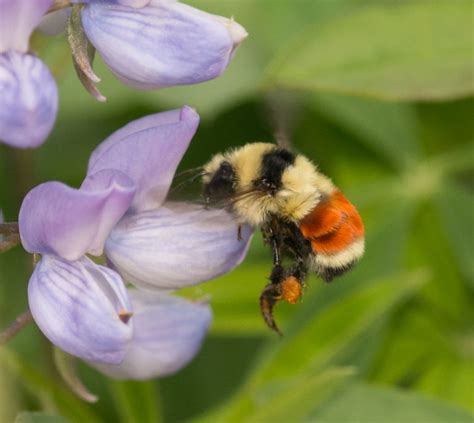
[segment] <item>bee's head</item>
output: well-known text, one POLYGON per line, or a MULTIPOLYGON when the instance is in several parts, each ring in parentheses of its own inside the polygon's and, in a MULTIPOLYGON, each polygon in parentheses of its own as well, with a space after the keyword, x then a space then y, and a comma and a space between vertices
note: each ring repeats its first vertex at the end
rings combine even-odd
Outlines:
POLYGON ((236 176, 234 167, 221 154, 217 154, 204 168, 203 185, 203 193, 206 203, 229 199, 235 194, 236 176))
POLYGON ((319 200, 323 192, 329 189, 332 184, 322 175, 318 173, 314 164, 302 155, 296 155, 285 149, 273 146, 260 156, 260 164, 255 170, 255 174, 249 185, 256 191, 252 197, 246 197, 236 204, 241 208, 245 207, 253 223, 260 224, 266 220, 269 215, 276 215, 286 220, 298 221, 313 209, 319 200))
POLYGON ((269 143, 252 143, 239 148, 228 153, 215 155, 204 167, 204 175, 203 179, 205 199, 209 202, 230 200, 228 203, 241 221, 256 225, 263 223, 271 215, 279 215, 286 219, 297 220, 303 216, 319 200, 319 193, 316 189, 318 174, 313 164, 303 156, 298 155, 269 143))

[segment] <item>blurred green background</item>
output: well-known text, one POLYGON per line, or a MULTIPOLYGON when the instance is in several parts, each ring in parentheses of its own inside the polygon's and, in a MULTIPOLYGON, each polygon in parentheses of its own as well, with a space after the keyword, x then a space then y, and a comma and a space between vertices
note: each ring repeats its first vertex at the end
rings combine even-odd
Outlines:
MULTIPOLYGON (((185 369, 174 376, 150 382, 114 382, 82 364, 79 371, 87 387, 101 398, 95 405, 82 402, 69 391, 55 370, 51 346, 32 324, 0 352, 0 422, 11 422, 22 409, 46 414, 22 414, 17 421, 128 422, 472 422, 474 407, 474 291, 473 110, 473 2, 469 0, 384 1, 344 0, 199 0, 187 2, 212 13, 235 17, 250 32, 227 72, 217 80, 196 86, 175 88, 154 92, 137 92, 119 84, 98 59, 95 68, 104 81, 98 85, 109 101, 99 105, 83 90, 74 74, 64 36, 49 38, 35 35, 33 47, 48 63, 60 86, 60 109, 56 127, 47 143, 35 151, 19 151, 0 145, 0 205, 7 221, 15 221, 24 193, 40 182, 56 179, 77 187, 84 176, 89 154, 100 141, 127 122, 142 115, 190 104, 200 112, 203 121, 180 168, 202 165, 213 153, 252 141, 274 139, 275 128, 285 128, 297 149, 315 161, 359 208, 367 228, 367 254, 354 271, 329 285, 311 277, 301 305, 278 304, 275 315, 286 336, 279 339, 262 324, 257 299, 272 266, 270 255, 257 234, 247 260, 231 274, 184 292, 193 297, 211 294, 215 321, 199 356, 185 369)), ((26 289, 33 259, 18 247, 0 256, 0 327, 4 327, 27 307, 26 289)))

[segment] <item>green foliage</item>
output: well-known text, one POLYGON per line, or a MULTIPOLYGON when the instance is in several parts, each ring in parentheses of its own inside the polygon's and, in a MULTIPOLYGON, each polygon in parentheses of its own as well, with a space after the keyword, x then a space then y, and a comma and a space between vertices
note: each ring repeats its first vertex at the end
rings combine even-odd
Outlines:
POLYGON ((158 423, 160 419, 156 389, 152 382, 140 381, 110 381, 110 387, 122 422, 137 423, 158 423))
POLYGON ((470 95, 474 92, 472 73, 472 5, 470 1, 461 0, 452 2, 434 1, 387 2, 369 7, 312 28, 276 59, 268 73, 269 83, 292 88, 355 94, 393 100, 409 100, 446 99, 470 95))
POLYGON ((468 413, 456 408, 416 394, 408 395, 398 390, 383 388, 378 388, 362 383, 357 383, 352 385, 322 407, 311 416, 311 420, 324 423, 350 421, 355 423, 371 421, 389 423, 423 422, 438 423, 467 423, 472 421, 472 416, 468 413))
MULTIPOLYGON (((257 233, 247 259, 237 270, 216 280, 181 292, 193 298, 210 296, 215 320, 201 354, 183 372, 156 382, 115 382, 84 366, 79 369, 85 385, 101 398, 96 404, 86 404, 72 394, 53 369, 50 350, 37 330, 30 328, 0 352, 0 388, 0 421, 12 421, 21 410, 41 410, 47 413, 22 413, 16 421, 125 422, 239 422, 306 421, 472 422, 474 366, 474 266, 474 208, 472 186, 474 163, 474 131, 472 90, 472 4, 469 0, 445 1, 297 0, 242 0, 238 1, 194 0, 193 5, 222 15, 233 15, 251 34, 241 47, 228 71, 220 78, 209 83, 154 92, 136 92, 119 84, 98 59, 97 72, 103 79, 99 87, 109 100, 107 105, 95 103, 76 81, 64 39, 36 38, 35 49, 45 56, 60 84, 61 106, 57 125, 49 141, 37 151, 15 151, 0 145, 0 206, 8 220, 15 220, 22 197, 35 184, 54 178, 76 186, 81 183, 90 151, 109 133, 134 118, 185 103, 195 106, 204 119, 181 167, 199 166, 215 152, 251 141, 269 139, 274 131, 268 105, 280 112, 280 125, 287 124, 295 148, 317 162, 358 207, 366 224, 367 252, 353 272, 328 285, 310 277, 301 305, 278 304, 274 314, 285 335, 279 339, 262 324, 257 299, 270 271, 271 257, 257 233), (405 102, 384 102, 381 98, 405 102)), ((0 256, 0 321, 3 326, 26 308, 26 287, 32 260, 18 248, 0 256)))
POLYGON ((15 418, 15 423, 68 423, 67 420, 59 416, 50 415, 45 413, 35 412, 22 412, 15 418))

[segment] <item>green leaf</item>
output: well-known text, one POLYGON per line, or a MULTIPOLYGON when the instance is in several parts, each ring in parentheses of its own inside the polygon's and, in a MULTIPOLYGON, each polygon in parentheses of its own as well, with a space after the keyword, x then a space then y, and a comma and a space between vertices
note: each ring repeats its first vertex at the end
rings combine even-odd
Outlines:
POLYGON ((287 386, 283 391, 279 393, 263 406, 258 408, 258 411, 245 421, 251 423, 285 421, 301 421, 307 417, 313 410, 340 389, 355 372, 353 368, 348 367, 344 368, 332 368, 315 375, 304 375, 293 382, 291 387, 287 386))
POLYGON ((77 422, 100 423, 98 418, 87 405, 78 399, 71 393, 60 385, 56 383, 49 377, 38 371, 29 364, 14 353, 6 348, 0 349, 0 358, 4 364, 6 369, 14 373, 30 392, 34 395, 46 395, 53 400, 60 413, 73 422, 77 422))
POLYGON ((472 2, 468 0, 453 1, 432 1, 386 2, 367 8, 362 8, 351 14, 334 20, 321 27, 315 27, 289 49, 279 56, 268 70, 268 85, 277 85, 294 88, 369 96, 393 100, 439 100, 467 96, 474 92, 474 82, 472 76, 472 2))
POLYGON ((471 254, 474 250, 474 199, 473 195, 461 186, 452 182, 447 184, 436 198, 435 203, 451 247, 454 252, 462 271, 474 287, 474 261, 471 254))
POLYGON ((379 355, 377 362, 373 363, 372 380, 385 384, 402 384, 409 380, 413 380, 417 375, 421 375, 433 366, 433 362, 446 359, 453 360, 455 353, 447 338, 434 323, 432 317, 416 309, 413 311, 399 314, 396 320, 386 334, 386 344, 379 355))
POLYGON ((160 400, 158 392, 155 387, 154 382, 136 381, 110 381, 110 388, 114 397, 118 412, 123 423, 157 423, 161 421, 160 411, 159 413, 160 400))
POLYGON ((403 104, 387 103, 369 99, 344 96, 333 94, 319 93, 313 97, 312 103, 320 113, 357 136, 360 140, 370 148, 383 156, 388 162, 393 164, 397 167, 405 167, 417 160, 419 154, 417 140, 415 115, 412 106, 403 104))
POLYGON ((419 271, 406 274, 402 274, 374 282, 350 295, 341 299, 320 312, 313 320, 307 321, 303 327, 294 328, 293 334, 288 332, 277 348, 272 348, 263 357, 257 371, 252 377, 251 385, 254 387, 263 386, 276 380, 283 380, 296 374, 319 369, 335 360, 355 343, 357 338, 377 323, 398 304, 412 295, 427 281, 427 273, 419 271))
POLYGON ((349 422, 354 423, 373 422, 396 423, 421 422, 438 423, 472 423, 472 417, 467 411, 436 400, 430 399, 414 393, 393 389, 382 388, 359 383, 352 386, 344 392, 340 393, 314 413, 311 420, 320 423, 349 422))
POLYGON ((48 414, 40 412, 20 412, 15 419, 15 423, 68 423, 68 420, 62 417, 48 414))
POLYGON ((419 390, 428 394, 437 396, 441 398, 459 404, 474 413, 474 405, 472 395, 472 391, 474 376, 474 363, 470 360, 466 359, 462 360, 458 359, 456 360, 450 359, 438 360, 435 365, 430 368, 418 382, 416 386, 419 390))
MULTIPOLYGON (((352 294, 339 299, 318 312, 311 320, 306 310, 302 309, 300 313, 308 317, 287 330, 282 340, 269 342, 268 347, 261 355, 247 381, 231 402, 211 417, 221 421, 243 421, 258 414, 263 407, 270 409, 278 404, 277 399, 300 386, 299 380, 321 374, 329 366, 355 345, 360 337, 376 325, 398 304, 414 293, 426 279, 424 272, 414 272, 375 282, 352 294)), ((308 383, 318 385, 315 379, 308 383)), ((295 403, 290 400, 290 408, 295 403)), ((316 403, 319 399, 313 396, 316 403)), ((313 306, 310 302, 307 306, 313 306)))

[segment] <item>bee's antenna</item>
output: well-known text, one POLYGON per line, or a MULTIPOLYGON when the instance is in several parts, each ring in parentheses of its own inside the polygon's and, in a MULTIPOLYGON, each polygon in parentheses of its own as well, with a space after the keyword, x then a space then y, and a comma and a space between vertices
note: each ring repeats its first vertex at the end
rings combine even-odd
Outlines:
POLYGON ((269 122, 274 132, 274 136, 278 146, 285 149, 291 150, 293 149, 291 139, 297 119, 298 111, 299 110, 297 105, 287 93, 283 92, 269 94, 266 98, 265 106, 269 122))
POLYGON ((198 168, 191 169, 181 172, 175 177, 175 181, 184 178, 182 177, 187 177, 187 178, 180 182, 178 184, 171 188, 170 193, 175 193, 181 189, 185 186, 192 183, 197 179, 205 175, 206 173, 202 167, 196 167, 198 168), (190 175, 192 176, 187 176, 190 175))

